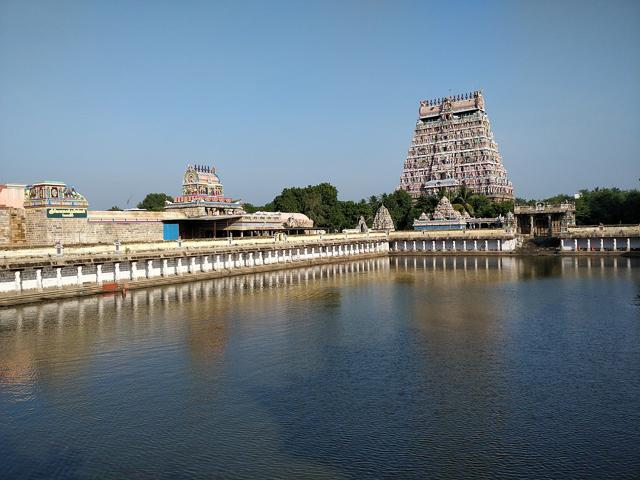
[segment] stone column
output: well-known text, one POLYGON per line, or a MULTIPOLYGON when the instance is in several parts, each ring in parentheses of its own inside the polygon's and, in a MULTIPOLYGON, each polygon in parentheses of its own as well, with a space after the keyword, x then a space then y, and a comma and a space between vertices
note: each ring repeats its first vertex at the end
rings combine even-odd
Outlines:
POLYGON ((502 249, 501 239, 497 239, 497 250, 499 251, 503 250, 502 249))
POLYGON ((120 262, 115 262, 114 265, 114 281, 118 282, 120 275, 120 262))
POLYGON ((442 242, 442 251, 446 251, 446 242, 444 239, 442 242))
POLYGON ((591 251, 591 240, 589 237, 587 240, 587 251, 591 251))
POLYGON ((577 238, 575 239, 574 240, 574 251, 578 251, 578 242, 577 238))
POLYGON ((38 289, 42 289, 43 288, 42 277, 42 268, 37 268, 35 269, 36 277, 36 285, 38 289))
POLYGON ((417 250, 416 241, 413 241, 413 251, 416 251, 417 250))
POLYGON ((195 273, 196 269, 195 260, 196 262, 196 257, 190 257, 189 262, 189 273, 195 273))
POLYGON ((484 247, 485 251, 488 251, 488 240, 485 240, 484 243, 484 247))
POLYGON ((601 252, 604 251, 604 240, 602 237, 600 240, 600 250, 601 252))
POLYGON ((82 270, 82 266, 80 265, 78 266, 77 267, 77 285, 79 285, 79 286, 83 284, 83 280, 82 276, 83 276, 82 270))
POLYGON ((627 252, 631 251, 631 249, 630 238, 627 238, 626 241, 626 250, 627 252))
POLYGON ((163 259, 162 261, 161 272, 161 276, 166 277, 168 274, 168 261, 167 259, 163 259))
POLYGON ((153 273, 153 260, 147 260, 146 276, 147 278, 151 278, 154 276, 153 273))
POLYGON ((137 277, 137 261, 132 261, 130 264, 130 270, 131 280, 135 280, 137 277))
POLYGON ((182 273, 182 258, 177 258, 176 261, 176 273, 179 275, 183 274, 182 273))
POLYGON ((477 251, 477 240, 474 240, 474 246, 473 250, 476 251, 477 251))
POLYGON ((615 238, 613 238, 613 251, 615 252, 617 249, 617 239, 615 238))
POLYGON ((456 244, 455 240, 452 240, 452 250, 455 251, 456 251, 456 244))
POLYGON ((22 290, 22 286, 21 271, 18 270, 14 272, 15 288, 16 292, 21 292, 22 290))
POLYGON ((435 241, 436 240, 432 241, 432 251, 436 251, 436 246, 435 241))
POLYGON ((533 236, 534 234, 534 219, 533 215, 530 215, 530 235, 533 236))
MULTIPOLYGON (((102 265, 97 263, 96 268, 96 283, 100 284, 101 282, 102 284, 102 265)), ((56 270, 57 281, 57 285, 61 287, 61 281, 60 270, 58 267, 56 270)))
POLYGON ((463 251, 466 251, 467 249, 467 244, 466 240, 463 240, 463 251))

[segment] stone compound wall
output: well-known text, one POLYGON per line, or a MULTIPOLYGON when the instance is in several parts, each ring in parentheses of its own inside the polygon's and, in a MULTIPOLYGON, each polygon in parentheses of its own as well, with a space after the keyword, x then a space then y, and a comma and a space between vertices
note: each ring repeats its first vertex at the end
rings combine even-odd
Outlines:
MULTIPOLYGON (((90 212, 88 218, 47 218, 46 209, 34 208, 25 210, 25 218, 24 222, 26 243, 33 246, 42 245, 52 245, 59 241, 64 245, 112 243, 118 240, 122 242, 154 242, 163 240, 163 226, 160 215, 149 215, 142 216, 135 212, 126 212, 127 216, 124 216, 125 212, 114 212, 120 215, 106 215, 107 212, 90 212)), ((143 212, 149 214, 153 212, 143 212)))
POLYGON ((5 208, 0 208, 0 245, 10 244, 11 237, 10 222, 10 218, 9 209, 5 208))
POLYGON ((2 207, 4 208, 0 208, 0 245, 26 245, 25 232, 25 210, 20 208, 2 207))

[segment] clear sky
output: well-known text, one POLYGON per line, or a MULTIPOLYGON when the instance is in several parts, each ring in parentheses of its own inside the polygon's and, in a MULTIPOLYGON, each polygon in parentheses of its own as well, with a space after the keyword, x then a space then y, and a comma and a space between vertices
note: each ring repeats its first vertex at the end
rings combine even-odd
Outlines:
POLYGON ((419 100, 483 89, 493 130, 517 196, 540 197, 598 186, 638 187, 640 175, 640 1, 507 1, 503 2, 303 1, 66 1, 0 0, 0 182, 31 183, 45 179, 65 181, 86 195, 94 209, 137 204, 147 192, 179 193, 182 173, 188 163, 216 165, 229 195, 257 204, 270 200, 286 186, 301 186, 327 181, 338 187, 341 199, 356 199, 396 189, 416 119, 419 100))

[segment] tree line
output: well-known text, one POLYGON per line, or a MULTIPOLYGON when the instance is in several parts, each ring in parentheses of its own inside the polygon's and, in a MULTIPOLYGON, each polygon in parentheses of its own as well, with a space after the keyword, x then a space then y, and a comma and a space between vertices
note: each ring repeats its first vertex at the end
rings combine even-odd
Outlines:
MULTIPOLYGON (((383 203, 391 215, 397 230, 412 229, 413 220, 423 213, 432 214, 442 196, 448 196, 454 208, 461 212, 467 211, 470 216, 478 218, 494 218, 500 215, 505 215, 514 209, 514 201, 496 202, 483 195, 473 193, 468 188, 464 187, 452 192, 441 190, 438 195, 422 196, 414 201, 408 193, 402 190, 374 195, 360 201, 338 200, 338 189, 329 183, 321 183, 317 185, 286 188, 269 203, 259 206, 248 203, 244 203, 244 209, 249 213, 260 211, 273 211, 303 213, 313 220, 316 227, 332 232, 355 227, 361 215, 371 227, 375 214, 383 203)), ((534 205, 539 201, 552 204, 558 204, 564 201, 576 202, 576 224, 581 225, 614 224, 640 224, 640 191, 636 189, 624 190, 616 188, 596 188, 592 190, 581 190, 577 198, 571 195, 561 194, 543 199, 516 198, 515 205, 534 205)), ((158 212, 163 210, 166 200, 173 201, 173 198, 163 193, 149 193, 137 207, 158 212)))
POLYGON ((249 213, 260 211, 274 211, 303 213, 313 220, 315 226, 333 232, 355 227, 361 215, 370 227, 376 212, 382 204, 387 208, 398 230, 412 229, 413 221, 423 213, 432 214, 443 195, 449 196, 454 208, 460 211, 467 211, 471 216, 484 217, 497 217, 513 210, 513 202, 495 202, 482 195, 474 194, 464 187, 453 193, 448 193, 444 189, 437 195, 419 197, 415 202, 405 190, 397 190, 391 193, 385 193, 355 202, 339 200, 337 188, 329 183, 323 183, 304 187, 286 188, 269 203, 259 206, 245 203, 244 208, 249 213))

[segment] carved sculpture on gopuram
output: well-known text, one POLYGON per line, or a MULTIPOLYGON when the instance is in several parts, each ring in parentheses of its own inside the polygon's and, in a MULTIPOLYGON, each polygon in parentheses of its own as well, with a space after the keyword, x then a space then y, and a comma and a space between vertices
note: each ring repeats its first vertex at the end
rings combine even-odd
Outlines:
POLYGON ((385 231, 394 231, 395 227, 391 216, 387 208, 382 204, 375 215, 372 226, 372 230, 385 231))
POLYGON ((414 199, 424 195, 435 195, 442 189, 453 191, 465 186, 474 193, 482 194, 494 200, 513 200, 513 188, 503 164, 491 130, 488 116, 485 111, 485 103, 481 90, 468 94, 458 95, 432 100, 424 100, 420 102, 418 119, 400 180, 399 188, 408 192, 414 199))

